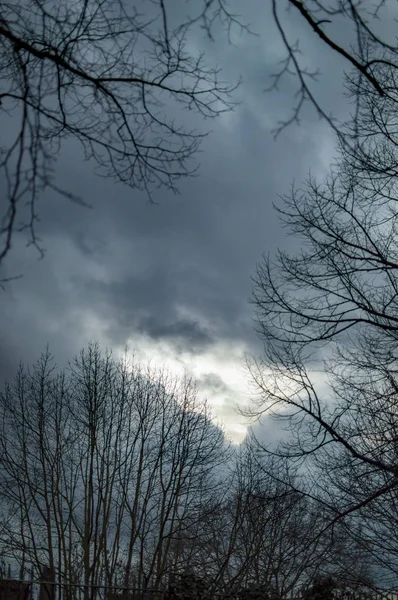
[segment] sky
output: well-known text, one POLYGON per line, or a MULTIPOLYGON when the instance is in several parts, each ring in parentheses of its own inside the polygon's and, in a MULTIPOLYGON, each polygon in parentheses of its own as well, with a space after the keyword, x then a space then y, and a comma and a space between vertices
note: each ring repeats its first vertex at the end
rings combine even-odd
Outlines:
MULTIPOLYGON (((0 294, 0 381, 12 377, 20 361, 30 365, 48 345, 60 367, 90 341, 95 341, 119 354, 127 347, 136 357, 166 366, 178 375, 186 371, 196 379, 202 394, 208 398, 216 417, 234 443, 242 442, 248 426, 236 412, 236 406, 249 403, 252 392, 245 368, 245 356, 261 355, 261 342, 255 334, 252 308, 249 302, 254 270, 263 253, 272 253, 279 246, 294 248, 294 240, 287 239, 272 206, 289 187, 304 180, 309 171, 322 177, 335 155, 333 134, 309 107, 303 114, 300 126, 292 125, 275 140, 271 132, 279 120, 288 117, 295 98, 292 81, 283 83, 279 91, 264 93, 281 56, 281 45, 265 2, 249 0, 238 10, 258 35, 232 33, 234 45, 228 44, 226 36, 218 31, 213 42, 197 29, 188 40, 191 51, 204 50, 208 63, 222 66, 225 79, 234 83, 241 75, 244 80, 235 94, 240 106, 216 121, 199 123, 204 131, 212 130, 201 146, 199 176, 180 182, 180 195, 159 189, 151 205, 144 194, 99 178, 90 162, 85 162, 73 143, 65 144, 58 160, 57 180, 92 203, 92 210, 47 193, 40 198, 38 231, 46 252, 42 261, 21 235, 16 241, 4 267, 6 275, 24 274, 22 278, 8 283, 0 294)), ((301 38, 305 59, 311 65, 319 66, 322 74, 314 89, 326 108, 341 117, 347 109, 340 81, 344 64, 312 36, 310 31, 294 13, 285 16, 293 36, 301 38)), ((264 424, 263 437, 272 438, 274 425, 271 421, 264 424)), ((181 113, 181 122, 189 124, 189 114, 181 113)))

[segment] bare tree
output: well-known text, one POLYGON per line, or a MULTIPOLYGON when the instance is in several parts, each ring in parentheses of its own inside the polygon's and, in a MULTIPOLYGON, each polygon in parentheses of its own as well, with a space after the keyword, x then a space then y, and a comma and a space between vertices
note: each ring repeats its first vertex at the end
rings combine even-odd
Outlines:
POLYGON ((254 439, 249 439, 237 452, 224 485, 211 500, 203 503, 200 524, 189 519, 172 547, 171 590, 177 597, 186 595, 203 597, 206 592, 210 598, 215 594, 234 594, 246 598, 282 598, 298 592, 303 585, 307 585, 319 574, 334 574, 341 583, 355 580, 364 564, 364 559, 356 551, 353 539, 340 529, 317 536, 324 529, 325 517, 320 506, 299 490, 294 490, 294 478, 281 468, 273 458, 258 452, 254 439))
POLYGON ((394 515, 398 485, 396 462, 397 324, 398 273, 396 179, 394 171, 395 142, 390 131, 383 130, 379 125, 387 115, 391 124, 394 118, 392 103, 364 95, 359 121, 359 138, 365 153, 354 153, 342 146, 338 164, 322 183, 310 178, 302 189, 293 188, 278 210, 284 224, 298 244, 293 252, 279 251, 274 260, 266 256, 258 266, 254 284, 253 300, 258 316, 258 331, 264 342, 264 356, 251 365, 251 371, 260 392, 253 413, 271 412, 284 421, 289 433, 287 440, 276 449, 265 449, 281 459, 301 464, 311 484, 311 493, 329 512, 329 525, 343 519, 352 524, 355 515, 357 529, 367 520, 360 537, 368 548, 393 546, 393 540, 379 541, 369 531, 386 527, 380 519, 371 525, 372 519, 383 511, 394 515), (372 160, 363 160, 377 147, 372 160))
MULTIPOLYGON (((2 548, 6 555, 40 573, 43 563, 53 569, 60 582, 84 585, 84 598, 91 597, 93 586, 165 587, 167 579, 171 542, 201 510, 200 504, 217 483, 216 468, 224 462, 226 448, 222 431, 210 423, 206 407, 189 380, 177 381, 166 373, 142 368, 101 354, 98 347, 92 345, 71 363, 70 370, 56 373, 49 355, 45 354, 30 372, 21 367, 15 380, 0 397, 2 426, 0 468, 0 482, 2 510, 7 502, 17 508, 9 520, 9 538, 2 538, 2 548)), ((65 588, 65 594, 77 593, 78 588, 65 588)))
POLYGON ((243 476, 242 489, 246 501, 241 524, 237 532, 237 541, 232 563, 236 569, 228 585, 233 587, 243 595, 274 598, 285 598, 295 593, 314 578, 317 574, 332 573, 341 581, 347 581, 347 574, 351 573, 352 580, 357 576, 363 564, 363 558, 353 551, 354 544, 351 536, 347 536, 343 544, 341 531, 336 529, 333 536, 330 531, 323 533, 325 518, 324 509, 305 494, 305 488, 298 474, 293 471, 289 465, 281 464, 271 455, 263 453, 255 438, 252 434, 245 445, 243 454, 240 459, 240 471, 243 476))
POLYGON ((1 194, 5 202, 0 224, 0 264, 10 250, 14 232, 27 230, 30 242, 42 251, 35 229, 38 197, 44 192, 63 195, 71 200, 87 204, 88 200, 60 187, 55 176, 56 160, 66 140, 80 144, 86 160, 93 162, 99 175, 146 191, 150 198, 154 187, 165 186, 175 191, 178 179, 196 172, 193 157, 204 134, 183 127, 174 121, 175 107, 188 109, 209 119, 232 107, 230 96, 233 86, 221 82, 219 70, 206 64, 203 54, 193 55, 188 49, 188 34, 196 20, 188 18, 177 23, 163 0, 149 3, 145 14, 140 14, 134 4, 118 0, 109 4, 98 0, 69 3, 62 7, 54 0, 21 2, 0 2, 0 111, 2 142, 0 158, 1 194))

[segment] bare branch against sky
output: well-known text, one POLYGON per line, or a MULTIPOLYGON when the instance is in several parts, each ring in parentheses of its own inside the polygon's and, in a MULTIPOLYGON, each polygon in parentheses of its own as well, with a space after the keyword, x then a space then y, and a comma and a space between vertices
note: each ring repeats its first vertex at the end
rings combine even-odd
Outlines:
POLYGON ((57 157, 66 139, 72 139, 79 143, 85 160, 89 160, 99 175, 146 192, 150 200, 154 188, 165 186, 176 192, 179 178, 196 173, 195 154, 205 133, 193 127, 184 127, 176 110, 188 110, 205 118, 212 118, 233 107, 231 93, 235 86, 227 84, 216 66, 211 66, 202 52, 192 53, 189 47, 189 20, 170 28, 165 1, 149 3, 143 14, 136 5, 120 1, 106 3, 96 0, 74 1, 61 6, 57 1, 16 2, 1 2, 0 33, 1 69, 0 110, 3 135, 0 167, 2 178, 3 213, 0 234, 0 264, 10 250, 14 231, 28 230, 30 243, 42 252, 35 226, 38 216, 38 201, 45 190, 65 196, 75 202, 92 205, 92 198, 83 197, 59 186, 55 173, 57 157))
POLYGON ((0 0, 0 278, 4 284, 0 296, 0 554, 17 562, 22 575, 46 561, 62 579, 88 586, 109 584, 184 591, 188 579, 196 599, 205 590, 283 598, 305 584, 308 597, 340 583, 349 589, 370 588, 382 571, 390 580, 398 574, 397 517, 397 230, 397 9, 395 1, 347 0, 160 0, 114 1, 0 0), (251 429, 235 408, 248 403, 257 422, 251 429), (251 383, 243 367, 245 355, 261 357, 251 363, 251 383), (249 298, 254 270, 255 331, 249 298), (56 368, 48 351, 35 363, 47 343, 62 368, 56 368), (101 352, 99 343, 116 353, 101 352), (81 346, 87 348, 69 362, 81 346))

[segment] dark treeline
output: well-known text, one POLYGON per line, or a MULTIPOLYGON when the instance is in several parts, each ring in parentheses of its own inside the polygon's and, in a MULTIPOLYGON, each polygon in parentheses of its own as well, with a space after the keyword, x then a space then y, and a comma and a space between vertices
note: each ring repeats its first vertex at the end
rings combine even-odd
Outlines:
POLYGON ((93 586, 121 586, 160 590, 187 579, 217 593, 237 593, 243 590, 272 591, 280 597, 326 573, 334 574, 347 583, 364 582, 369 574, 363 554, 339 529, 322 533, 325 522, 321 507, 297 491, 292 491, 294 476, 276 466, 275 459, 259 454, 251 437, 238 449, 228 445, 221 429, 212 423, 207 403, 200 399, 192 380, 175 378, 163 370, 157 370, 104 353, 93 344, 79 354, 65 370, 57 370, 48 352, 31 368, 20 367, 17 374, 0 395, 1 435, 0 439, 1 541, 0 552, 4 560, 18 564, 20 578, 40 575, 44 564, 55 573, 55 581, 93 586))

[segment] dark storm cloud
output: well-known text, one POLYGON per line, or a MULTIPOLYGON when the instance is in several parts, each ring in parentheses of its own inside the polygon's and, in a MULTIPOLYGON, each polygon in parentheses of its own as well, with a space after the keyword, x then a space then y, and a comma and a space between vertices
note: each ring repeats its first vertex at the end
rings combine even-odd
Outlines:
MULTIPOLYGON (((293 179, 300 182, 312 166, 314 172, 321 171, 332 137, 311 111, 305 113, 301 127, 292 126, 275 142, 270 132, 281 118, 287 116, 294 89, 289 83, 281 93, 263 94, 278 57, 275 30, 270 31, 263 3, 254 2, 248 20, 254 22, 262 37, 242 37, 235 48, 227 45, 224 38, 214 44, 198 37, 193 40, 214 61, 225 67, 225 76, 232 81, 243 73, 244 83, 238 93, 242 103, 233 114, 227 114, 211 124, 212 132, 203 144, 199 177, 181 182, 179 197, 160 189, 151 205, 144 195, 97 177, 73 144, 65 144, 58 166, 58 183, 83 197, 94 208, 88 209, 49 194, 42 197, 37 207, 42 219, 37 228, 48 251, 43 261, 37 261, 33 250, 24 248, 23 239, 18 239, 6 267, 8 275, 24 273, 24 278, 10 284, 0 296, 0 375, 13 371, 21 357, 26 363, 35 360, 48 342, 60 365, 91 339, 97 339, 111 346, 123 347, 127 341, 134 345, 134 335, 144 334, 154 342, 164 340, 172 345, 177 353, 208 354, 213 345, 224 343, 227 352, 242 344, 256 355, 260 347, 253 330, 252 313, 248 301, 251 290, 251 276, 262 252, 273 251, 284 237, 271 206, 280 193, 287 192, 293 179)), ((209 371, 200 382, 205 389, 221 395, 233 405, 234 390, 209 366, 209 371)), ((322 96, 338 105, 342 100, 333 83, 334 70, 328 83, 318 89, 322 96)), ((326 51, 329 70, 338 68, 326 51)), ((178 116, 189 125, 189 113, 178 116)), ((231 409, 225 403, 222 408, 225 414, 231 409)))
POLYGON ((114 343, 121 343, 124 335, 142 331, 155 320, 162 324, 165 337, 178 319, 177 308, 182 307, 209 321, 217 336, 253 340, 250 308, 247 303, 251 285, 250 276, 263 249, 276 245, 276 219, 269 207, 277 195, 279 174, 275 167, 279 160, 288 173, 298 173, 305 163, 305 146, 290 139, 290 155, 284 156, 284 149, 273 143, 256 115, 247 108, 233 117, 231 128, 221 128, 207 147, 202 163, 202 176, 182 185, 182 193, 178 198, 165 193, 159 205, 152 206, 121 190, 121 197, 109 200, 114 188, 101 182, 103 197, 95 191, 100 182, 92 180, 92 188, 98 200, 94 211, 63 205, 54 227, 59 228, 68 221, 69 233, 78 250, 102 267, 107 276, 99 277, 93 272, 77 273, 74 280, 77 296, 109 321, 109 334, 114 343))
POLYGON ((199 350, 208 346, 213 342, 213 338, 209 334, 197 321, 186 319, 176 320, 169 324, 165 323, 153 316, 151 316, 141 321, 140 326, 142 332, 146 333, 154 340, 164 338, 181 342, 183 348, 188 346, 191 351, 199 350))

